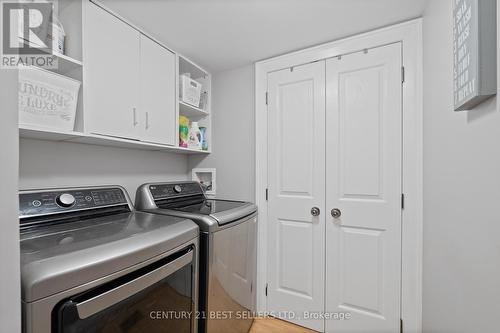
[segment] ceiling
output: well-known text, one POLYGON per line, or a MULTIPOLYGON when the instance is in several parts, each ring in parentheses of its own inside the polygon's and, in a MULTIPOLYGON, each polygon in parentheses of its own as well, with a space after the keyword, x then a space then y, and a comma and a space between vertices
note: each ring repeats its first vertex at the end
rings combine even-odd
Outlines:
POLYGON ((180 53, 186 56, 213 73, 246 65, 256 61, 373 29, 417 17, 422 15, 427 0, 144 0, 140 1, 128 0, 101 0, 104 4, 170 47, 180 53))

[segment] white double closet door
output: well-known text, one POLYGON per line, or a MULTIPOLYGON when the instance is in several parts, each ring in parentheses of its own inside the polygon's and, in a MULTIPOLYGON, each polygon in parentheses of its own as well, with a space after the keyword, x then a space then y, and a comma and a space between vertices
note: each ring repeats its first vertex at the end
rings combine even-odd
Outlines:
POLYGON ((284 319, 318 331, 335 332, 399 332, 400 323, 402 150, 402 91, 401 74, 402 62, 401 43, 397 43, 286 69, 268 74, 268 245, 268 293, 267 302, 268 310, 284 319))

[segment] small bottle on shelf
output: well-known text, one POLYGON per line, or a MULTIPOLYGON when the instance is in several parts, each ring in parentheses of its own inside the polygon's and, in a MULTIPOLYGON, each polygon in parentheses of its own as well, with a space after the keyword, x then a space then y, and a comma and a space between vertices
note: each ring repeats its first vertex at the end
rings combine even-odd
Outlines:
POLYGON ((208 149, 207 130, 207 128, 205 127, 201 127, 199 128, 201 135, 201 148, 202 150, 207 151, 208 149))
POLYGON ((189 118, 188 118, 184 116, 179 116, 179 146, 184 148, 188 148, 189 134, 189 118))
POLYGON ((199 127, 198 126, 198 122, 192 122, 191 125, 189 132, 188 147, 188 148, 201 150, 202 149, 201 144, 201 132, 199 127))
POLYGON ((206 111, 208 103, 208 92, 206 91, 204 91, 201 93, 200 100, 199 108, 205 111, 206 111))

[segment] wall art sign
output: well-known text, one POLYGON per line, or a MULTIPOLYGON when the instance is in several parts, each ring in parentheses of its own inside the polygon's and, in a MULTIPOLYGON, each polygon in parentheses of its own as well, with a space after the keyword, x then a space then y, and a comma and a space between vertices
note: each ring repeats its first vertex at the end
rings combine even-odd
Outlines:
POLYGON ((454 78, 454 111, 470 110, 491 96, 496 95, 497 87, 497 51, 496 22, 496 0, 453 0, 453 48, 454 64, 453 68, 454 78))
POLYGON ((19 70, 18 85, 18 98, 19 124, 23 125, 55 129, 67 131, 73 131, 78 100, 78 95, 81 83, 73 79, 36 67, 27 67, 19 70))

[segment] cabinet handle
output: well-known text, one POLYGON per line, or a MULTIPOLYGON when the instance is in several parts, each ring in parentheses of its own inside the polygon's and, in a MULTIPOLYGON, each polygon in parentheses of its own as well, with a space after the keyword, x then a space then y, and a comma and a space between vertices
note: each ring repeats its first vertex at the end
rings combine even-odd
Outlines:
POLYGON ((149 129, 149 114, 150 113, 146 112, 146 123, 145 128, 148 129, 149 129))
POLYGON ((136 114, 136 109, 134 106, 133 111, 133 125, 134 127, 138 124, 136 114))

